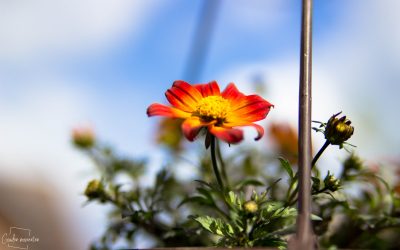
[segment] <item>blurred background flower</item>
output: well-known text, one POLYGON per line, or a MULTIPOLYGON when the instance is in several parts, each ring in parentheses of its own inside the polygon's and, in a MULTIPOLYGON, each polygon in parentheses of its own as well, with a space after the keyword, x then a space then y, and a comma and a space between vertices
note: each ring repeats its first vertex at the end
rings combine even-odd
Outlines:
POLYGON ((271 139, 268 143, 272 145, 278 155, 285 158, 292 164, 297 164, 298 156, 298 134, 297 129, 292 126, 286 122, 275 122, 269 125, 269 135, 271 139))
MULTIPOLYGON (((297 123, 298 71, 300 3, 287 0, 218 1, 208 13, 203 0, 144 1, 118 0, 114 1, 96 0, 83 1, 73 0, 0 1, 0 169, 2 197, 15 198, 0 203, 0 218, 7 218, 7 223, 1 221, 2 229, 10 225, 25 226, 40 234, 40 243, 53 240, 68 242, 66 249, 84 249, 91 239, 101 234, 107 219, 101 209, 93 206, 82 209, 85 198, 82 191, 93 175, 89 160, 74 150, 70 143, 70 129, 85 120, 96 126, 96 133, 116 145, 119 150, 134 157, 148 155, 153 166, 163 161, 163 152, 151 140, 158 122, 146 119, 145 108, 155 100, 163 100, 163 91, 177 78, 192 82, 205 82, 216 80, 224 87, 232 80, 246 94, 263 88, 263 96, 275 104, 275 108, 269 119, 297 123), (207 44, 201 57, 204 63, 195 73, 185 67, 193 67, 187 62, 197 27, 210 19, 208 38, 196 39, 198 45, 207 44), (265 82, 263 87, 251 84, 255 75, 265 82), (44 198, 48 203, 39 202, 41 198, 26 200, 27 196, 44 198), (30 207, 30 212, 9 208, 30 207), (55 220, 50 219, 48 211, 53 211, 55 220)), ((399 154, 400 138, 397 127, 400 118, 395 107, 399 107, 400 53, 399 2, 387 0, 378 1, 368 0, 315 1, 314 25, 313 120, 325 120, 338 110, 342 110, 350 117, 357 130, 350 143, 355 144, 361 157, 371 159, 399 154)), ((328 151, 320 161, 334 171, 343 152, 328 151)), ((325 138, 316 135, 313 148, 319 148, 325 138)))

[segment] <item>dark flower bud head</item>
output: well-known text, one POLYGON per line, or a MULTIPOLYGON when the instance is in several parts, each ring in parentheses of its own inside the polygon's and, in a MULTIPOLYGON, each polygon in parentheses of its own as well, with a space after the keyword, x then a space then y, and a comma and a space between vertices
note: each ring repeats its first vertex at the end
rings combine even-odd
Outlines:
POLYGON ((354 127, 352 126, 351 125, 351 121, 346 118, 346 116, 342 116, 341 118, 337 118, 337 117, 341 112, 340 113, 333 115, 327 122, 324 134, 326 139, 333 145, 338 145, 342 148, 342 144, 346 141, 352 136, 354 131, 354 127))
POLYGON ((101 181, 95 179, 91 181, 88 184, 84 193, 89 199, 93 199, 100 198, 105 196, 104 187, 101 181))

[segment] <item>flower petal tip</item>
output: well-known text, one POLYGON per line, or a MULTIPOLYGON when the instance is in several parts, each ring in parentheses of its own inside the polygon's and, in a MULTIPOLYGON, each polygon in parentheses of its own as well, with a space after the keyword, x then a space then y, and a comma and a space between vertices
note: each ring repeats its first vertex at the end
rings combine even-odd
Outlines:
POLYGON ((252 126, 256 129, 258 134, 257 137, 253 140, 257 141, 261 139, 263 137, 264 133, 264 128, 261 126, 257 124, 253 124, 250 126, 252 126))

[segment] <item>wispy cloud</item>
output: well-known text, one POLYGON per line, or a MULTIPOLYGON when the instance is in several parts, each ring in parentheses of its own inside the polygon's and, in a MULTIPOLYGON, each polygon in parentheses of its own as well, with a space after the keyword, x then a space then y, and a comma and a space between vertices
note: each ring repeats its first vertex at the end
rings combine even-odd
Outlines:
POLYGON ((83 54, 107 48, 125 36, 138 34, 143 27, 143 22, 157 6, 154 1, 141 1, 119 0, 114 1, 98 0, 81 1, 77 0, 61 0, 57 1, 47 0, 39 0, 35 1, 0 1, 0 60, 22 62, 30 59, 36 61, 50 56, 57 57, 70 54, 83 54))

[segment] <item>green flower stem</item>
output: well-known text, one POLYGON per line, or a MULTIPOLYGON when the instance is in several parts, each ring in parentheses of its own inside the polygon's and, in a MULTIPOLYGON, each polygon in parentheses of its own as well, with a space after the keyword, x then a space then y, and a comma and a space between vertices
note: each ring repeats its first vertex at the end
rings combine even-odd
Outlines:
MULTIPOLYGON (((287 197, 289 197, 287 200, 287 204, 290 206, 296 203, 297 201, 296 194, 297 194, 299 189, 298 186, 298 184, 291 194, 290 193, 291 189, 293 188, 294 182, 290 185, 288 192, 287 197)), ((329 140, 326 140, 322 147, 320 149, 314 157, 311 164, 311 168, 313 168, 320 157, 325 150, 330 144, 329 140)))
POLYGON ((217 140, 216 145, 216 152, 221 168, 221 173, 225 183, 228 188, 229 188, 229 180, 226 171, 226 166, 223 160, 220 148, 219 140, 218 142, 217 140))
POLYGON ((216 145, 215 140, 216 140, 214 135, 210 134, 211 146, 211 158, 214 172, 218 183, 222 191, 224 190, 224 188, 222 180, 218 169, 216 157, 216 145))
MULTIPOLYGON (((292 197, 291 198, 287 204, 287 206, 291 206, 297 203, 298 199, 298 198, 294 196, 292 197), (293 199, 295 200, 292 200, 293 199)), ((322 189, 316 192, 313 192, 312 195, 317 195, 321 193, 323 193, 329 189, 325 187, 325 188, 322 189)), ((298 190, 298 189, 296 189, 297 191, 292 194, 296 194, 298 190)))
POLYGON ((318 152, 314 157, 311 164, 311 168, 313 168, 319 158, 325 150, 330 144, 329 140, 326 140, 324 144, 318 152))

